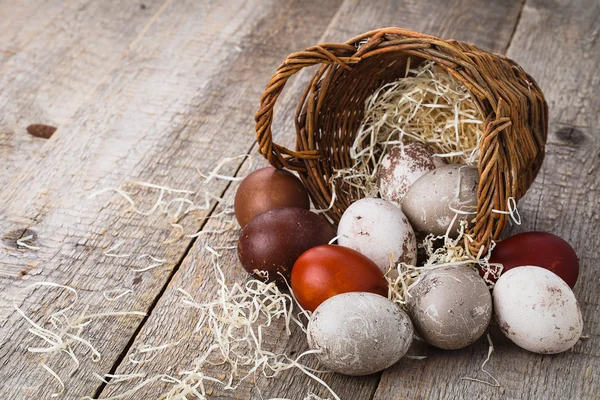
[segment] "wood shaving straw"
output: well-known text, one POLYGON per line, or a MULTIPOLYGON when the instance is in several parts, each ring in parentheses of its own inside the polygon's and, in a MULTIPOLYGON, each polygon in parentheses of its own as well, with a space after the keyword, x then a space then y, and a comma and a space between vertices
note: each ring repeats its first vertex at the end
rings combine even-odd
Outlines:
POLYGON ((435 149, 436 157, 444 158, 447 163, 458 163, 476 166, 479 156, 479 145, 483 132, 483 114, 466 87, 434 62, 425 62, 416 68, 410 68, 410 58, 405 78, 384 85, 368 98, 365 105, 365 115, 350 152, 355 164, 352 168, 337 170, 333 179, 343 179, 347 184, 357 188, 366 196, 376 197, 378 193, 376 174, 377 167, 389 146, 400 145, 412 141, 418 141, 430 144, 435 149))

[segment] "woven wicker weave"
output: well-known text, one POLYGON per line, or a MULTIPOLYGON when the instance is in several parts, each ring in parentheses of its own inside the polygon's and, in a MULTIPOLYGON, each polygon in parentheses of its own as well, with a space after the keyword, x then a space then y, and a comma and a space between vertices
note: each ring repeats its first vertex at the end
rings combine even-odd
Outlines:
MULTIPOLYGON (((491 240, 498 240, 509 216, 491 210, 507 210, 508 197, 520 199, 532 183, 542 164, 547 133, 548 110, 544 97, 536 82, 515 62, 501 55, 486 52, 470 44, 435 37, 399 28, 386 28, 359 35, 342 44, 325 43, 289 55, 276 71, 261 98, 261 106, 256 116, 256 131, 259 150, 273 166, 298 171, 305 184, 316 207, 324 209, 330 205, 332 193, 330 179, 335 169, 351 167, 349 152, 363 117, 365 101, 379 87, 404 76, 407 58, 411 57, 411 65, 427 60, 433 60, 464 84, 474 96, 485 116, 484 135, 480 145, 478 204, 475 224, 469 232, 475 240, 468 243, 472 252, 486 250, 491 240), (295 118, 297 139, 295 152, 272 142, 273 107, 288 79, 303 68, 321 64, 300 99, 295 118)), ((341 183, 337 183, 335 204, 328 214, 337 223, 344 210, 361 194, 341 183)))

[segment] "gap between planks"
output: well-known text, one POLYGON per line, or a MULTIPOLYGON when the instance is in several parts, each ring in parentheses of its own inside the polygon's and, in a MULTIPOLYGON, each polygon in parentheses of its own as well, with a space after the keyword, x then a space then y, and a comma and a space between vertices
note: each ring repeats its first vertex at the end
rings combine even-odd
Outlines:
MULTIPOLYGON (((163 285, 146 312, 146 314, 136 328, 132 335, 108 373, 109 374, 114 374, 135 342, 140 332, 152 314, 153 311, 166 290, 188 255, 196 242, 200 238, 197 236, 192 238, 185 250, 165 281, 163 285)), ((219 204, 217 201, 212 207, 201 224, 198 231, 202 231, 206 225, 210 220, 210 218, 215 211, 219 204)), ((102 383, 94 394, 94 398, 99 398, 108 383, 103 382, 102 383)), ((228 182, 225 187, 220 193, 220 197, 223 197, 233 182, 228 182)), ((242 161, 236 169, 233 176, 237 176, 237 175, 244 164, 242 161)), ((111 378, 105 378, 107 382, 111 382, 111 378)))
MULTIPOLYGON (((200 236, 195 236, 188 244, 185 250, 173 268, 163 285, 146 312, 146 316, 141 321, 133 333, 126 345, 121 352, 108 373, 109 374, 114 374, 125 359, 129 351, 135 343, 138 336, 151 316, 155 308, 192 249, 200 236)), ((132 47, 133 43, 141 39, 145 33, 172 1, 173 0, 166 0, 165 2, 132 42, 128 47, 128 49, 132 47)), ((202 231, 209 222, 219 203, 215 203, 206 215, 198 230, 202 231)), ((324 31, 323 35, 319 41, 322 42, 328 29, 337 19, 344 5, 343 1, 324 31)), ((108 383, 102 382, 94 394, 94 398, 99 398, 112 378, 104 378, 108 383)), ((236 178, 243 166, 250 161, 246 157, 235 167, 235 171, 232 175, 236 178)), ((220 193, 222 199, 234 182, 228 182, 220 193)), ((249 154, 256 150, 257 144, 255 140, 245 153, 249 154)), ((373 387, 370 399, 374 397, 378 384, 373 387)), ((291 95, 289 92, 284 95, 282 101, 291 95)), ((378 374, 377 384, 381 378, 381 374, 378 374)))
POLYGON ((502 53, 502 54, 506 55, 508 52, 511 45, 512 45, 515 34, 517 31, 520 24, 523 12, 523 10, 526 6, 527 0, 522 0, 521 6, 518 13, 517 18, 512 31, 510 37, 506 46, 502 53))

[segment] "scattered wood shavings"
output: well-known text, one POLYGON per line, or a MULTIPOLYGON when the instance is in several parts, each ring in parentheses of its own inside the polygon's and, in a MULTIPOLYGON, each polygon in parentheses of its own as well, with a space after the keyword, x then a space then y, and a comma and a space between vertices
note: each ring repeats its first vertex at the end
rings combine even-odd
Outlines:
POLYGON ((27 248, 31 250, 38 250, 41 248, 40 247, 29 245, 31 244, 25 243, 28 241, 33 239, 33 235, 28 235, 26 236, 21 238, 16 241, 17 246, 19 246, 27 248))
MULTIPOLYGON (((84 328, 88 326, 97 318, 119 316, 146 316, 145 312, 131 311, 112 311, 87 314, 88 307, 86 306, 81 315, 74 318, 66 315, 76 306, 79 297, 77 291, 71 287, 51 282, 37 282, 22 289, 16 298, 23 298, 20 293, 39 287, 45 287, 64 290, 71 294, 73 299, 69 305, 51 314, 41 321, 37 322, 25 313, 20 306, 13 300, 13 307, 26 321, 31 326, 28 330, 29 333, 45 342, 49 346, 43 347, 30 347, 26 350, 32 353, 39 353, 43 358, 58 353, 65 353, 72 359, 75 365, 75 371, 81 363, 75 353, 74 344, 78 343, 87 347, 91 354, 91 361, 96 362, 101 359, 101 354, 90 341, 82 337, 84 328)), ((61 386, 61 391, 52 395, 52 397, 58 397, 64 392, 65 386, 61 378, 49 367, 42 361, 40 365, 49 373, 54 376, 61 386)))
POLYGON ((481 383, 489 386, 496 387, 501 387, 498 380, 492 375, 484 368, 489 361, 494 349, 493 343, 488 332, 487 336, 488 344, 489 344, 487 357, 483 362, 481 366, 481 371, 488 375, 493 382, 490 382, 470 377, 464 377, 460 379, 465 380, 481 383))
POLYGON ((131 253, 121 254, 117 254, 113 252, 117 250, 125 243, 121 241, 115 244, 108 249, 103 254, 108 257, 119 258, 128 258, 132 256, 132 254, 131 253))
MULTIPOLYGON (((313 393, 309 392, 307 395, 303 400, 331 400, 328 398, 324 398, 320 397, 313 393)), ((288 400, 290 399, 284 398, 271 398, 268 400, 288 400)))
POLYGON ((108 301, 115 301, 133 292, 131 289, 115 289, 111 290, 105 291, 103 293, 104 298, 108 301), (111 294, 116 294, 112 297, 111 294))
POLYGON ((243 154, 237 156, 224 158, 216 165, 210 173, 206 174, 197 169, 198 174, 204 179, 204 182, 209 182, 214 178, 234 182, 243 180, 246 176, 232 176, 220 174, 219 171, 228 163, 232 161, 236 161, 242 159, 248 159, 249 163, 247 166, 247 170, 252 170, 254 163, 254 157, 250 154, 243 154))
POLYGON ((492 213, 503 214, 509 215, 512 221, 517 225, 521 225, 522 221, 521 222, 521 217, 518 211, 516 199, 513 197, 509 197, 507 207, 508 205, 508 210, 506 211, 494 209, 492 209, 492 213))
MULTIPOLYGON (((241 383, 250 378, 260 376, 268 379, 276 377, 284 371, 291 369, 297 369, 328 389, 335 400, 340 399, 325 382, 316 375, 319 371, 309 368, 300 361, 316 352, 309 350, 293 358, 287 355, 268 350, 262 339, 268 329, 283 329, 289 336, 291 332, 290 324, 294 323, 305 329, 305 325, 298 319, 294 317, 294 301, 291 295, 284 293, 273 283, 267 283, 257 280, 250 280, 243 284, 227 285, 223 272, 218 262, 219 254, 208 246, 205 248, 211 258, 218 288, 217 294, 213 299, 206 302, 199 302, 185 289, 179 287, 178 291, 182 296, 182 306, 192 308, 198 312, 197 320, 193 330, 189 335, 177 341, 160 345, 141 345, 136 352, 151 356, 141 361, 132 356, 129 361, 135 364, 148 362, 158 356, 162 350, 179 345, 183 342, 192 339, 204 340, 203 351, 194 361, 192 367, 181 370, 174 374, 167 373, 147 378, 130 390, 104 399, 111 400, 135 397, 136 393, 145 386, 156 382, 171 383, 170 388, 159 398, 163 400, 186 399, 192 398, 204 400, 212 393, 212 386, 219 386, 225 390, 236 390, 241 383), (227 372, 218 376, 209 376, 208 371, 215 365, 224 366, 227 372)), ((316 400, 321 398, 309 394, 307 399, 316 400)))
POLYGON ((182 217, 194 211, 201 210, 205 211, 210 209, 211 205, 211 199, 216 196, 208 192, 203 192, 204 204, 197 205, 190 199, 186 196, 196 195, 196 191, 184 189, 176 189, 147 182, 137 181, 125 181, 116 188, 105 188, 91 194, 87 199, 91 199, 108 192, 114 192, 120 195, 130 206, 135 213, 142 216, 149 216, 158 211, 166 215, 176 222, 182 217), (133 192, 129 192, 124 189, 129 187, 136 189, 143 188, 153 190, 158 190, 158 195, 152 206, 147 210, 142 210, 137 204, 133 197, 133 192), (175 196, 178 196, 167 200, 166 196, 175 196), (173 205, 177 206, 173 211, 173 205))
POLYGON ((127 374, 105 374, 102 376, 96 373, 91 374, 104 383, 109 384, 113 384, 121 382, 129 381, 134 379, 143 378, 147 375, 143 373, 127 374), (108 378, 109 380, 105 379, 108 378))
MULTIPOLYGON (((144 272, 153 269, 162 265, 168 261, 165 259, 156 257, 150 254, 145 253, 145 254, 138 255, 135 259, 136 261, 141 260, 147 258, 154 262, 148 266, 139 268, 133 268, 132 271, 135 272, 144 272)), ((116 258, 130 258, 134 255, 131 253, 117 254, 113 252, 122 246, 124 242, 118 242, 103 253, 104 256, 116 258)))
POLYGON ((53 393, 50 397, 55 398, 61 396, 65 391, 65 387, 64 383, 57 373, 54 371, 44 363, 43 362, 39 364, 50 374, 56 379, 60 386, 60 390, 57 392, 53 393))
MULTIPOLYGON (((494 245, 494 242, 486 255, 480 254, 474 255, 468 250, 467 241, 473 239, 465 232, 467 223, 461 220, 457 238, 451 238, 448 231, 442 236, 428 235, 420 246, 425 249, 427 256, 427 261, 421 266, 410 265, 405 263, 400 263, 392 266, 397 272, 397 277, 392 278, 389 272, 386 275, 389 288, 389 299, 401 305, 405 306, 409 298, 411 289, 419 283, 419 276, 426 271, 440 267, 464 265, 469 266, 475 269, 477 265, 489 265, 488 260, 494 245), (442 240, 443 242, 442 246, 437 246, 436 242, 442 240)), ((457 214, 449 226, 454 225, 457 214)))

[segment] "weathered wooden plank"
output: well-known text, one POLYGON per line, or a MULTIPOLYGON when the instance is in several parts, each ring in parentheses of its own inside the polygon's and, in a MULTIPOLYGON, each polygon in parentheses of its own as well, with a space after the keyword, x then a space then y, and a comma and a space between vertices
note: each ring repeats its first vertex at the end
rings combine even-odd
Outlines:
POLYGON ((3 33, 0 36, 0 64, 16 54, 30 41, 34 39, 63 9, 65 1, 63 0, 48 1, 38 0, 31 0, 18 2, 8 1, 0 1, 0 31, 3 33))
MULTIPOLYGON (((202 206, 205 190, 220 195, 227 183, 218 180, 203 186, 197 171, 209 171, 223 157, 247 152, 254 142, 252 115, 274 65, 285 56, 290 48, 306 47, 316 41, 339 6, 337 1, 310 4, 274 1, 197 2, 191 1, 166 2, 160 14, 140 33, 89 103, 45 145, 43 157, 35 161, 2 191, 0 201, 0 225, 2 252, 0 260, 0 361, 0 398, 47 398, 59 387, 54 378, 38 365, 39 357, 25 351, 28 347, 42 344, 26 334, 28 326, 11 307, 14 301, 37 320, 71 301, 63 290, 39 287, 20 293, 21 289, 34 282, 50 281, 68 285, 79 290, 79 301, 69 316, 112 310, 148 310, 189 245, 191 238, 168 245, 174 231, 165 214, 157 213, 145 218, 129 212, 127 203, 108 192, 88 200, 90 194, 106 187, 115 187, 129 178, 198 191, 187 197, 202 206), (135 292, 117 302, 106 301, 102 295, 105 290, 127 288, 135 292), (164 264, 145 272, 134 272, 132 268, 144 268, 152 263, 148 258, 136 259, 144 253, 166 259, 164 264), (114 252, 133 255, 128 258, 109 258, 102 253, 121 240, 124 245, 114 252), (27 243, 37 249, 19 246, 16 239, 33 236, 27 243)), ((107 373, 118 358, 140 322, 140 317, 106 317, 93 322, 83 333, 104 356, 94 365, 86 346, 74 346, 82 364, 76 372, 70 357, 59 354, 45 361, 64 381, 68 391, 62 398, 78 398, 83 395, 93 395, 101 383, 91 373, 107 373)), ((139 208, 149 210, 158 197, 158 190, 130 188, 139 208)), ((182 222, 189 233, 199 229, 206 211, 193 212, 182 222)), ((233 173, 238 165, 227 165, 224 173, 233 173)), ((165 195, 167 200, 183 195, 165 195)))
MULTIPOLYGON (((488 12, 476 8, 475 3, 455 2, 443 4, 436 2, 378 2, 376 7, 369 1, 346 1, 332 22, 322 40, 327 41, 342 41, 361 32, 384 26, 398 25, 443 36, 472 41, 495 51, 501 51, 506 48, 520 8, 520 2, 516 2, 492 5, 488 12), (462 22, 456 24, 450 22, 458 19, 462 22)), ((238 230, 217 235, 202 236, 194 245, 138 336, 128 355, 136 357, 138 347, 144 344, 154 346, 176 342, 190 334, 199 317, 196 311, 181 308, 181 296, 177 291, 178 287, 187 290, 200 302, 214 298, 217 290, 209 254, 205 248, 206 244, 216 247, 232 245, 238 237, 238 230)), ((221 390, 217 387, 210 387, 211 398, 279 398, 302 399, 311 391, 323 397, 330 397, 328 391, 296 370, 284 373, 276 379, 269 380, 257 378, 241 384, 236 391, 221 390)), ((180 345, 163 350, 153 361, 141 366, 132 365, 125 360, 118 368, 118 373, 144 372, 149 377, 168 372, 176 377, 178 372, 190 367, 206 343, 201 339, 183 341, 180 345)), ((378 385, 379 375, 364 377, 349 377, 328 374, 323 377, 343 399, 370 399, 378 385)), ((293 111, 306 79, 301 78, 289 90, 288 95, 282 99, 275 122, 275 140, 289 145, 293 143, 293 111)), ((264 335, 270 349, 289 354, 299 354, 306 349, 306 340, 299 328, 294 328, 290 337, 284 333, 280 324, 279 329, 264 335)), ((243 281, 248 278, 239 265, 235 251, 224 251, 220 261, 229 284, 243 281)), ((169 384, 153 383, 136 394, 139 398, 155 398, 169 389, 169 384)), ((136 384, 111 384, 104 390, 101 397, 119 394, 136 384)), ((206 230, 218 230, 224 222, 217 220, 207 223, 206 230)), ((225 373, 222 369, 207 370, 208 375, 224 377, 225 373)), ((232 185, 226 191, 230 197, 235 190, 236 185, 232 185)), ((316 367, 315 359, 307 359, 308 366, 316 367)), ((386 398, 398 398, 394 393, 386 398)))
POLYGON ((119 0, 101 1, 78 0, 73 2, 13 2, 0 5, 0 48, 4 51, 0 55, 0 145, 0 186, 4 186, 23 168, 39 155, 46 140, 38 137, 33 137, 26 129, 31 124, 44 124, 61 128, 70 122, 76 111, 92 97, 97 87, 104 84, 110 72, 129 45, 160 9, 165 0, 155 0, 145 1, 143 10, 138 3, 119 0))
POLYGON ((487 344, 484 338, 468 349, 451 352, 426 349, 427 361, 403 360, 383 377, 375 398, 448 399, 567 399, 600 399, 600 302, 598 268, 600 263, 598 230, 600 203, 600 157, 599 102, 600 83, 598 68, 600 61, 599 31, 600 5, 597 1, 564 1, 552 2, 528 0, 507 55, 523 66, 540 84, 550 105, 550 130, 545 161, 539 177, 518 206, 524 224, 510 228, 509 234, 532 230, 553 232, 568 241, 575 249, 580 259, 580 278, 574 290, 582 308, 586 334, 591 340, 582 342, 566 353, 552 356, 536 355, 520 349, 505 338, 497 328, 490 329, 495 351, 486 367, 498 380, 502 388, 496 388, 460 379, 466 375, 490 381, 479 369, 486 356, 487 344))

